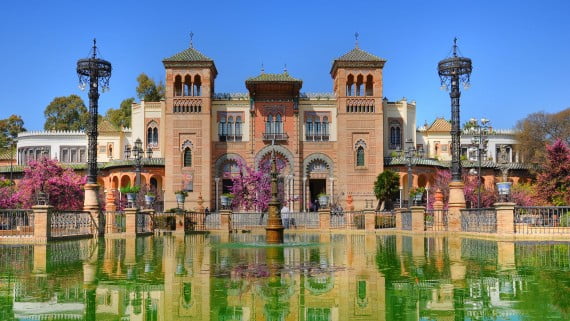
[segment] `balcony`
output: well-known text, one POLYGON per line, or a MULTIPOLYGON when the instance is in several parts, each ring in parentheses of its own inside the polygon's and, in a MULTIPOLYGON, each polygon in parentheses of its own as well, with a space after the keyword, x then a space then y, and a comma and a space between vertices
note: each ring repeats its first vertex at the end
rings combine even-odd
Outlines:
POLYGON ((316 142, 325 141, 329 141, 329 134, 307 134, 305 138, 305 140, 310 142, 312 141, 316 142))
POLYGON ((284 141, 289 139, 287 138, 289 138, 287 133, 263 133, 263 140, 266 141, 284 141))
POLYGON ((242 140, 242 135, 219 135, 219 141, 222 142, 241 142, 242 140))

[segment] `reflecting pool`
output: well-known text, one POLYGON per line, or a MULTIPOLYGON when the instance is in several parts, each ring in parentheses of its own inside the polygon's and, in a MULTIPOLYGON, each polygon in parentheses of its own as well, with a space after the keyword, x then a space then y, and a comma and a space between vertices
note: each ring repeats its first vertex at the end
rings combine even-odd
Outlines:
POLYGON ((300 234, 285 234, 285 246, 266 246, 263 235, 249 234, 198 234, 182 236, 156 236, 59 242, 46 245, 0 245, 0 320, 139 320, 143 321, 182 320, 299 320, 304 321, 343 320, 570 320, 570 243, 542 242, 506 242, 456 237, 428 237, 381 234, 300 234))

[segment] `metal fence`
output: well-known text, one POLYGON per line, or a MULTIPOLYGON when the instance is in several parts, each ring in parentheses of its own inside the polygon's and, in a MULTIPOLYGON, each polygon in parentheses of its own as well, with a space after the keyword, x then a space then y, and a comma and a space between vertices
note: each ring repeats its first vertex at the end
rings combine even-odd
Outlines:
POLYGON ((463 232, 471 232, 492 233, 496 233, 497 229, 497 219, 496 210, 493 208, 477 208, 473 209, 461 209, 461 227, 463 232))
POLYGON ((110 233, 122 233, 126 232, 126 217, 124 212, 120 211, 106 211, 105 214, 107 221, 108 230, 106 230, 110 233))
POLYGON ((560 207, 515 207, 514 215, 515 233, 522 234, 570 234, 570 206, 563 207, 559 206, 560 207))
POLYGON ((211 213, 199 212, 185 212, 184 215, 184 223, 185 231, 202 231, 206 230, 206 219, 210 214, 211 213))
POLYGON ((315 229, 319 228, 319 212, 290 212, 288 213, 283 213, 281 214, 284 221, 284 226, 287 228, 296 228, 315 229), (290 220, 288 225, 286 219, 290 220))
POLYGON ((51 237, 63 237, 70 236, 91 235, 95 233, 96 229, 93 219, 90 212, 82 211, 54 211, 51 215, 51 237))
POLYGON ((331 225, 330 223, 331 228, 340 229, 365 229, 365 218, 364 211, 345 211, 339 214, 332 214, 331 217, 331 225))
POLYGON ((375 229, 380 229, 395 228, 396 224, 396 220, 395 213, 391 211, 378 211, 380 212, 375 212, 375 229))
POLYGON ((153 231, 153 218, 151 214, 150 213, 146 213, 142 212, 144 213, 137 213, 136 216, 136 233, 152 233, 153 231))
POLYGON ((168 213, 158 212, 154 214, 153 219, 153 226, 155 230, 161 230, 172 231, 176 229, 176 220, 175 213, 168 213))
POLYGON ((233 212, 231 215, 231 229, 245 229, 259 227, 263 227, 267 225, 267 219, 268 213, 258 212, 233 212))
POLYGON ((5 236, 32 236, 34 232, 34 215, 32 210, 22 209, 23 210, 2 209, 0 212, 0 237, 5 236))
POLYGON ((448 231, 448 210, 441 210, 429 209, 425 211, 424 222, 425 231, 448 231))
POLYGON ((401 211, 402 226, 402 230, 412 230, 412 212, 409 210, 403 210, 405 211, 401 211))

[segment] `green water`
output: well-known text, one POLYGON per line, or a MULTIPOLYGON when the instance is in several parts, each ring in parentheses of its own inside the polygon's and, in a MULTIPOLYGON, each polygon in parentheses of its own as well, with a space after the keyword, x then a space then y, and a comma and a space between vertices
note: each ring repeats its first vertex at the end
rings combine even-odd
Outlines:
POLYGON ((522 242, 502 242, 454 237, 435 237, 431 238, 377 234, 287 234, 285 239, 289 246, 266 246, 261 235, 240 234, 236 235, 188 235, 184 237, 169 236, 59 242, 46 245, 0 245, 0 320, 136 320, 145 321, 190 320, 299 320, 304 321, 343 320, 570 320, 570 243, 522 242))

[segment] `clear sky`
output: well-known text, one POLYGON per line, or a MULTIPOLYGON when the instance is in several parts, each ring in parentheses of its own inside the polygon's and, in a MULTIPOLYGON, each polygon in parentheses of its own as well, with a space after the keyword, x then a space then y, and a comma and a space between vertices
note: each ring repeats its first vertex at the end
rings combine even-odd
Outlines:
POLYGON ((303 80, 302 92, 332 92, 332 82, 329 72, 333 60, 354 48, 354 33, 359 32, 359 47, 387 60, 384 70, 384 95, 391 101, 404 97, 417 102, 417 124, 432 123, 435 117, 450 118, 450 100, 447 92, 441 91, 436 69, 437 62, 450 54, 453 38, 457 36, 461 54, 473 60, 472 87, 461 94, 461 122, 473 117, 488 117, 496 128, 512 128, 518 120, 536 111, 557 112, 570 106, 570 1, 529 0, 507 1, 414 1, 310 1, 139 1, 21 1, 4 2, 0 14, 0 72, 0 119, 15 113, 23 116, 27 130, 43 129, 45 107, 56 97, 78 93, 88 105, 87 92, 80 92, 75 70, 78 59, 87 57, 95 36, 102 56, 113 64, 111 91, 101 95, 99 103, 101 115, 110 107, 116 108, 124 98, 135 97, 136 77, 143 71, 156 80, 163 80, 165 73, 161 60, 189 47, 189 32, 194 32, 194 47, 214 60, 219 72, 216 82, 216 92, 246 92, 244 79, 259 74, 262 62, 267 73, 282 72, 285 63, 290 74, 303 80))

